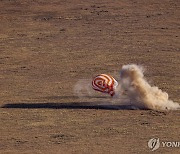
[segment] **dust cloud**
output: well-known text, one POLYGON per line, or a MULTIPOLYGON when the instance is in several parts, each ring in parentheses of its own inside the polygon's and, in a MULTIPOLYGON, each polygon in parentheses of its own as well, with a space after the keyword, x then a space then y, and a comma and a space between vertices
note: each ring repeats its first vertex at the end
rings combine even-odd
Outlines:
POLYGON ((126 95, 132 105, 137 107, 140 108, 150 109, 157 110, 175 110, 179 108, 180 108, 180 106, 179 104, 174 102, 168 98, 168 94, 157 87, 153 86, 150 85, 144 77, 144 70, 142 66, 134 65, 136 64, 133 64, 129 65, 123 65, 123 66, 120 72, 120 87, 116 90, 117 96, 119 92, 119 98, 121 98, 121 96, 126 95))
POLYGON ((92 88, 92 79, 82 79, 77 82, 74 87, 74 95, 78 96, 80 98, 93 98, 93 97, 99 100, 106 102, 107 105, 127 105, 131 105, 133 109, 142 109, 163 110, 176 110, 180 109, 180 105, 177 103, 170 100, 167 93, 162 91, 161 89, 155 86, 151 86, 145 78, 144 75, 144 68, 141 66, 134 64, 131 64, 127 65, 123 65, 120 71, 119 79, 117 80, 119 84, 118 83, 118 87, 115 90, 115 94, 110 100, 109 97, 111 97, 106 94, 95 91, 92 88), (100 97, 96 97, 98 94, 102 96, 103 95, 105 99, 104 99, 100 97), (108 99, 108 104, 107 103, 106 99, 107 101, 108 99))

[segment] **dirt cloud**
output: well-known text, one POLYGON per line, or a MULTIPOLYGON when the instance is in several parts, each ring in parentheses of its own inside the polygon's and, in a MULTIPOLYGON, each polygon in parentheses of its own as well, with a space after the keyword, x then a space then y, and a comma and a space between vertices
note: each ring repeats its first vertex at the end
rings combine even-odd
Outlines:
POLYGON ((157 110, 174 110, 180 108, 180 106, 179 104, 174 102, 168 98, 168 94, 157 87, 153 86, 150 85, 144 77, 144 70, 142 66, 134 65, 136 64, 133 64, 129 65, 123 65, 123 66, 120 72, 120 86, 116 91, 116 93, 120 93, 119 97, 121 98, 122 94, 123 95, 122 91, 123 91, 132 105, 137 107, 139 108, 143 108, 157 110))

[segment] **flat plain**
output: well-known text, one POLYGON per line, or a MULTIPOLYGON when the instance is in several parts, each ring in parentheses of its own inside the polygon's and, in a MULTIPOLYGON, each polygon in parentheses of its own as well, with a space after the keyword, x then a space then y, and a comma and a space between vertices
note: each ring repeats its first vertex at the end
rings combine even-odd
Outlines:
MULTIPOLYGON (((73 92, 73 88, 80 79, 90 79, 95 75, 102 73, 108 73, 117 77, 122 65, 132 63, 142 65, 146 68, 145 76, 151 84, 157 86, 168 93, 170 98, 176 102, 180 103, 180 59, 180 0, 151 1, 147 0, 72 0, 0 0, 0 7, 0 122, 0 153, 4 154, 45 153, 64 153, 85 153, 89 154, 96 153, 152 153, 147 144, 150 138, 158 138, 162 141, 179 141, 180 131, 180 111, 164 111, 117 109, 99 106, 96 103, 110 100, 107 95, 96 94, 95 96, 79 98, 73 92)), ((161 147, 154 152, 157 153, 179 153, 179 148, 165 147, 161 147)))

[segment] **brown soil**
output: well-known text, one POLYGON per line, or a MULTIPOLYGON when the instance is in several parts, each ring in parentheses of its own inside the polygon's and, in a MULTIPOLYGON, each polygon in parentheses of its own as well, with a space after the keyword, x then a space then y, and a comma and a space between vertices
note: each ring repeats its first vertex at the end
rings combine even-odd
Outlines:
MULTIPOLYGON (((90 153, 152 153, 147 144, 148 140, 154 137, 158 137, 162 141, 178 141, 180 134, 180 111, 174 111, 165 112, 146 110, 135 110, 123 109, 115 110, 110 107, 99 106, 95 103, 110 99, 99 94, 98 97, 85 97, 83 100, 73 95, 73 87, 80 78, 89 79, 93 76, 102 73, 108 73, 117 76, 123 64, 135 63, 145 66, 147 70, 146 75, 153 85, 156 85, 168 93, 170 97, 173 101, 180 102, 180 89, 179 85, 180 81, 180 63, 179 59, 180 55, 180 21, 180 10, 179 12, 180 1, 176 0, 164 1, 150 0, 98 0, 75 0, 71 1, 67 0, 0 0, 0 106, 0 153, 7 154, 16 153, 18 154, 23 153, 90 153)), ((165 153, 178 153, 180 148, 166 148, 160 147, 156 152, 165 153)))

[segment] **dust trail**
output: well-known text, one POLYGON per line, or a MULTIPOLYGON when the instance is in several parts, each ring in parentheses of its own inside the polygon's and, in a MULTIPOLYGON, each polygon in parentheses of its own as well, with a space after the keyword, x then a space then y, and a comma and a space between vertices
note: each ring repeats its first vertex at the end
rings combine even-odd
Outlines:
MULTIPOLYGON (((91 106, 97 105, 97 106, 101 105, 105 105, 108 108, 109 105, 111 109, 113 104, 114 105, 113 103, 112 105, 112 100, 115 100, 113 99, 107 95, 103 93, 96 91, 92 88, 92 79, 79 79, 76 83, 73 89, 73 93, 74 95, 79 97, 79 103, 82 102, 84 106, 89 106, 93 105, 91 106), (90 102, 92 103, 89 103, 90 102)), ((113 108, 115 108, 114 106, 113 108)))
MULTIPOLYGON (((179 104, 174 102, 168 98, 168 94, 157 87, 154 87, 149 84, 144 77, 144 72, 143 67, 133 64, 129 65, 123 65, 123 66, 120 72, 120 84, 119 82, 120 87, 116 90, 116 93, 119 93, 119 98, 122 98, 123 95, 126 95, 127 98, 133 106, 140 108, 143 108, 157 110, 175 110, 180 108, 180 106, 179 104)), ((122 102, 125 100, 121 99, 122 102)))
POLYGON ((94 90, 92 89, 91 82, 92 82, 91 79, 80 79, 75 85, 73 91, 74 91, 74 95, 79 96, 77 97, 81 98, 89 96, 93 96, 94 94, 94 90))

